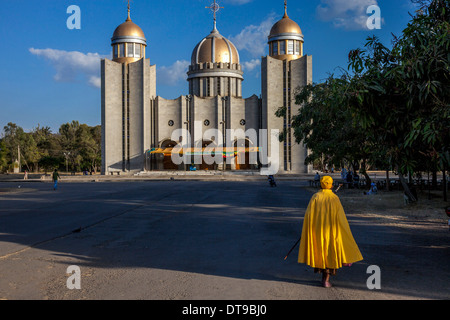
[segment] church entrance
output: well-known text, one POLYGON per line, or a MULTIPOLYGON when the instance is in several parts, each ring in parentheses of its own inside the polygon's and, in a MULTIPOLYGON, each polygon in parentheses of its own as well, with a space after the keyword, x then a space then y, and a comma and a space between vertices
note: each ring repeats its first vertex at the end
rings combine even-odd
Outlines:
POLYGON ((180 165, 173 163, 172 156, 173 148, 177 147, 177 142, 170 140, 166 140, 161 143, 159 148, 153 148, 146 153, 146 169, 149 170, 229 170, 258 170, 259 166, 258 157, 259 148, 253 146, 253 143, 248 139, 235 140, 232 146, 217 150, 214 141, 208 140, 197 141, 194 148, 181 149, 185 154, 185 159, 187 162, 180 165), (211 157, 211 151, 216 153, 215 157, 222 157, 223 163, 217 163, 213 160, 213 164, 208 164, 204 159, 211 157))
MULTIPOLYGON (((202 162, 201 164, 197 164, 197 168, 200 170, 217 170, 217 164, 215 163, 211 164, 207 164, 205 161, 203 155, 202 157, 202 162)), ((203 152, 208 146, 213 147, 215 146, 213 141, 207 140, 202 140, 201 143, 196 144, 196 146, 200 151, 203 154, 203 152)))
POLYGON ((257 148, 253 148, 253 144, 247 139, 241 139, 235 141, 233 145, 235 152, 235 170, 253 170, 258 168, 257 160, 257 153, 251 153, 257 151, 257 148))
MULTIPOLYGON (((166 153, 165 151, 163 159, 163 170, 179 170, 179 166, 173 163, 171 156, 171 153, 166 153)), ((169 140, 165 141, 161 144, 161 149, 169 149, 174 148, 177 144, 177 142, 169 140)))

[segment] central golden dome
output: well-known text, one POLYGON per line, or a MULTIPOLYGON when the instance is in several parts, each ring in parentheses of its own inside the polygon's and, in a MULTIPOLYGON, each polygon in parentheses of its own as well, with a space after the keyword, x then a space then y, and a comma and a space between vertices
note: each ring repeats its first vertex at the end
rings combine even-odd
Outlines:
POLYGON ((226 96, 242 97, 242 81, 244 80, 238 52, 233 43, 221 35, 216 28, 216 22, 214 19, 214 27, 210 34, 204 38, 197 44, 192 53, 191 60, 191 64, 187 73, 189 85, 189 94, 201 97, 226 96))
POLYGON ((215 29, 197 45, 194 49, 191 58, 191 65, 199 64, 207 62, 216 63, 224 63, 239 64, 239 55, 237 50, 233 43, 224 37, 215 29))

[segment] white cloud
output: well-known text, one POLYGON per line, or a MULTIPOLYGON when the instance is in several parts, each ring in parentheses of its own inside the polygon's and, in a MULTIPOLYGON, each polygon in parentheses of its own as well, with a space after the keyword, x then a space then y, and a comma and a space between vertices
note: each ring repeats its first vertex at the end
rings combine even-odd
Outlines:
POLYGON ((270 15, 267 19, 263 21, 258 25, 250 25, 245 27, 240 33, 235 36, 230 36, 229 39, 236 47, 239 50, 244 50, 250 53, 251 56, 256 57, 264 55, 267 47, 268 37, 271 29, 275 22, 275 15, 270 15))
POLYGON ((242 66, 245 71, 251 71, 257 67, 260 66, 261 62, 260 59, 252 59, 251 61, 245 62, 242 63, 242 66))
POLYGON ((100 88, 101 88, 101 77, 97 76, 91 76, 89 79, 88 83, 95 87, 100 88))
POLYGON ((349 30, 360 30, 367 29, 367 20, 369 16, 366 12, 368 7, 371 5, 378 5, 377 0, 321 0, 321 4, 316 9, 316 11, 318 18, 324 21, 331 21, 336 28, 341 28, 349 30))
POLYGON ((29 51, 34 55, 43 57, 50 62, 57 72, 54 76, 54 80, 60 82, 66 82, 75 81, 80 75, 85 77, 90 85, 100 88, 101 84, 100 77, 100 60, 107 56, 102 56, 97 53, 84 53, 76 51, 68 51, 46 48, 48 49, 40 49, 30 48, 29 51))
POLYGON ((157 69, 157 79, 161 84, 168 85, 176 85, 179 81, 187 79, 187 73, 190 62, 185 60, 178 60, 170 66, 163 66, 157 69))

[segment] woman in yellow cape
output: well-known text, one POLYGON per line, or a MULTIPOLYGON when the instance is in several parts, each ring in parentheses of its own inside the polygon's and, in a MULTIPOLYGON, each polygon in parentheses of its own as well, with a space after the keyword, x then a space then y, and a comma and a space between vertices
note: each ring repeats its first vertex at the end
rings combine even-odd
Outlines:
POLYGON ((343 208, 338 196, 332 192, 333 180, 330 176, 325 176, 320 179, 322 189, 313 195, 305 213, 299 251, 298 262, 303 263, 315 268, 315 272, 322 272, 322 285, 325 287, 331 287, 329 280, 331 274, 335 275, 337 270, 343 266, 347 266, 363 259, 359 249, 353 237, 343 208))

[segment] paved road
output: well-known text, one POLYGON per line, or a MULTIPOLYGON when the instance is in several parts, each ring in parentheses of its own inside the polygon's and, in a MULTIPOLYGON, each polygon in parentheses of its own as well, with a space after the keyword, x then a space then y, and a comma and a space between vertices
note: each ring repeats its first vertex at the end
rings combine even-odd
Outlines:
POLYGON ((445 226, 438 226, 430 231, 416 226, 410 229, 387 226, 357 215, 348 215, 353 234, 365 259, 349 268, 341 269, 333 280, 333 289, 321 288, 318 276, 309 267, 296 263, 297 249, 284 261, 284 256, 300 235, 303 215, 311 194, 302 189, 303 182, 280 181, 278 187, 271 189, 266 181, 176 181, 165 181, 61 183, 59 190, 53 191, 51 183, 0 183, 0 299, 172 299, 183 300, 224 299, 279 300, 328 299, 449 299, 449 232, 445 226), (69 290, 65 284, 70 275, 65 272, 70 265, 80 266, 81 274, 81 289, 69 290), (381 289, 368 290, 366 283, 368 278, 367 267, 376 264, 381 270, 381 289), (18 192, 3 193, 8 189, 18 192))

